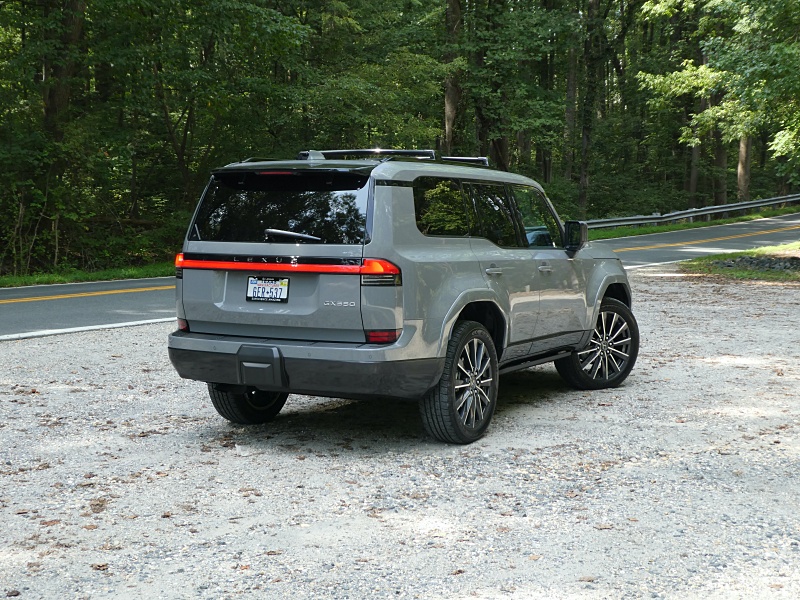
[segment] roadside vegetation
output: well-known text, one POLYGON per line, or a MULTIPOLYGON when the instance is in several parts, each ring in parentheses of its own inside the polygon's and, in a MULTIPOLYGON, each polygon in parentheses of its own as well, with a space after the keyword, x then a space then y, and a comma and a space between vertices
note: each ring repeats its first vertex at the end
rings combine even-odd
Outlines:
POLYGON ((800 212, 800 206, 792 206, 778 209, 763 210, 759 212, 730 218, 707 221, 684 222, 665 225, 631 226, 602 229, 593 229, 589 231, 590 240, 601 240, 683 230, 751 221, 764 218, 768 218, 800 212))
POLYGON ((737 280, 754 280, 784 282, 800 282, 800 242, 784 245, 767 247, 741 252, 708 256, 680 263, 679 267, 683 273, 716 276, 737 280))
POLYGON ((130 279, 140 279, 154 277, 171 276, 175 274, 174 262, 162 262, 156 264, 99 270, 100 271, 68 270, 56 273, 44 273, 18 276, 8 275, 0 277, 0 288, 66 283, 102 281, 130 279))

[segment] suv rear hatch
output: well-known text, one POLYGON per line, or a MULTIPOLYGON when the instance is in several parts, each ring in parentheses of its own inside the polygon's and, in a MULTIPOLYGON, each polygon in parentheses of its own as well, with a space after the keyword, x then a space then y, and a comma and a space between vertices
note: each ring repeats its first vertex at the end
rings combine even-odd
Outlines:
POLYGON ((365 342, 361 313, 361 278, 365 271, 382 269, 381 265, 363 259, 369 197, 369 172, 375 163, 366 163, 360 168, 338 168, 330 163, 319 169, 306 162, 302 163, 243 163, 215 171, 198 207, 177 265, 182 277, 182 299, 185 318, 192 332, 250 337, 323 342, 365 342))

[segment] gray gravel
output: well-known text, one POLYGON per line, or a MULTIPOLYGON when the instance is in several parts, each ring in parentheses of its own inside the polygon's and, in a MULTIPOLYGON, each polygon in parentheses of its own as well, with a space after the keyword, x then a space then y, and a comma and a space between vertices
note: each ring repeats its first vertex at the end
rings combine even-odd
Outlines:
POLYGON ((443 446, 423 436, 415 404, 347 401, 293 396, 274 424, 253 428, 233 427, 215 414, 202 384, 178 379, 166 358, 167 324, 0 343, 0 520, 0 597, 43 598, 515 598, 800 598, 800 533, 798 461, 800 454, 800 344, 800 286, 714 282, 651 269, 632 273, 643 343, 638 365, 620 389, 590 393, 566 389, 550 365, 504 377, 498 413, 487 437, 468 447, 443 446))

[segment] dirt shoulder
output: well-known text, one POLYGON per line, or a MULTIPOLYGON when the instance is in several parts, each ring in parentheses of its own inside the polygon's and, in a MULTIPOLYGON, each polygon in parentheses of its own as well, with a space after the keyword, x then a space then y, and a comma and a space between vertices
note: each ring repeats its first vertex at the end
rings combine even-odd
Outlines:
POLYGON ((0 595, 18 592, 20 598, 222 598, 247 596, 271 598, 791 598, 800 597, 800 467, 800 285, 708 281, 661 268, 630 272, 643 342, 638 363, 626 384, 615 390, 580 393, 564 387, 551 365, 509 375, 502 380, 498 413, 486 438, 467 447, 445 446, 424 437, 415 404, 291 397, 283 413, 269 427, 232 427, 214 413, 203 385, 178 379, 166 358, 168 324, 0 343, 0 515, 4 531, 0 544, 0 595))

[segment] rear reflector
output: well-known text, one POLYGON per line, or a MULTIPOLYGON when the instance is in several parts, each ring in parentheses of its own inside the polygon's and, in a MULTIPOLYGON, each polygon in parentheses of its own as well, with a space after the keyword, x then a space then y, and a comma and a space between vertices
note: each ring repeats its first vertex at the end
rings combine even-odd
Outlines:
POLYGON ((178 329, 181 331, 188 332, 190 331, 189 324, 185 319, 179 318, 177 319, 178 325, 178 329))
POLYGON ((400 328, 396 330, 373 330, 365 331, 366 339, 367 343, 384 344, 388 344, 396 342, 399 338, 402 331, 400 328))

